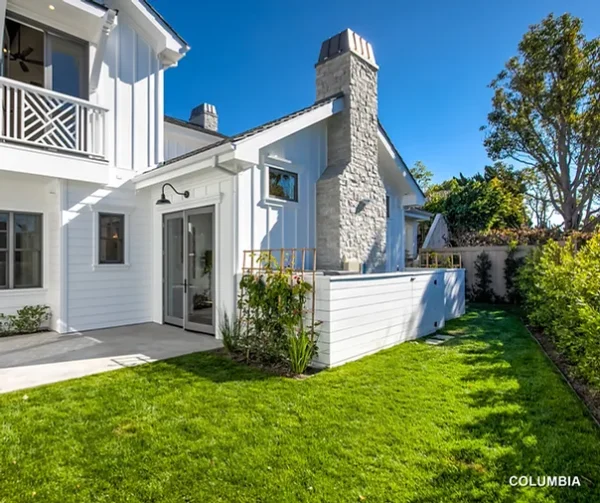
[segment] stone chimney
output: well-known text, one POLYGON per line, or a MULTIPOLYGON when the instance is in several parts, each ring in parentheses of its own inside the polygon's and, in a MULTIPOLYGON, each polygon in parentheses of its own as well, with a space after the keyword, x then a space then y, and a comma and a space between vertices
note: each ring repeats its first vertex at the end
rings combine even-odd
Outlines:
POLYGON ((371 45, 353 31, 348 29, 323 42, 316 68, 317 101, 343 91, 344 97, 344 110, 329 119, 327 130, 327 168, 317 183, 317 267, 322 270, 379 271, 385 270, 386 224, 386 192, 378 170, 378 113, 377 66, 371 45))
POLYGON ((218 131, 218 116, 215 106, 207 103, 203 103, 192 110, 189 121, 208 130, 214 131, 218 131))

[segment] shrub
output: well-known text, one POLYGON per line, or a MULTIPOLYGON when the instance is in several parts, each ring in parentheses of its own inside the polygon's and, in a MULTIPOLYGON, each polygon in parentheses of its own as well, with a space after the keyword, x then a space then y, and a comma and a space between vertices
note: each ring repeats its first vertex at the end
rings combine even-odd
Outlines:
POLYGON ((232 320, 229 316, 227 312, 225 312, 223 318, 220 323, 219 327, 225 349, 230 353, 235 352, 239 345, 240 341, 240 324, 238 319, 232 320))
POLYGON ((517 283, 517 276, 519 269, 523 266, 525 259, 522 257, 516 257, 518 243, 512 240, 509 244, 509 250, 505 260, 504 275, 506 290, 506 301, 512 304, 519 304, 522 299, 517 283))
POLYGON ((488 255, 485 251, 477 256, 474 266, 475 266, 475 283, 473 286, 473 299, 477 302, 493 302, 495 298, 492 286, 492 277, 491 275, 492 263, 488 255))
POLYGON ((258 274, 245 274, 240 281, 240 296, 238 301, 241 317, 238 337, 234 344, 235 350, 244 354, 246 359, 268 364, 290 364, 290 343, 290 334, 308 334, 313 346, 316 338, 315 327, 305 323, 305 307, 307 296, 313 288, 301 275, 294 274, 291 269, 280 267, 275 259, 267 253, 263 253, 258 257, 263 266, 258 274))
POLYGON ((18 310, 16 314, 6 315, 0 312, 0 336, 4 336, 33 333, 40 331, 42 324, 50 319, 50 307, 43 305, 38 305, 34 306, 26 306, 18 310))
POLYGON ((289 362, 291 371, 296 374, 302 374, 308 367, 316 353, 316 343, 311 335, 305 330, 301 330, 297 333, 291 333, 288 338, 289 358, 289 362))
POLYGON ((525 306, 530 322, 544 330, 554 341, 558 350, 565 355, 583 377, 596 386, 600 385, 600 235, 596 235, 577 251, 574 241, 570 239, 562 246, 554 242, 550 242, 530 256, 518 276, 519 287, 524 296, 525 306))

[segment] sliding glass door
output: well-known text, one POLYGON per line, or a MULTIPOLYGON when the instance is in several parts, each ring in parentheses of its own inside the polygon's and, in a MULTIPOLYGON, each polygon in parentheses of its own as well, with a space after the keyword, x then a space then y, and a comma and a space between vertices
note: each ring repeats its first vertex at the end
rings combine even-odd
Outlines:
POLYGON ((214 302, 214 207, 208 207, 168 214, 163 217, 163 249, 164 321, 190 330, 214 334, 214 321, 215 317, 214 302))

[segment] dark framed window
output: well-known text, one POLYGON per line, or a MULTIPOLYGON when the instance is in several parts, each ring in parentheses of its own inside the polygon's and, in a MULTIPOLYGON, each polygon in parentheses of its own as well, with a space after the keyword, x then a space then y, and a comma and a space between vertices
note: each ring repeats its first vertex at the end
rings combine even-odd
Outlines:
POLYGON ((43 253, 43 221, 42 214, 15 212, 0 212, 0 289, 22 289, 43 287, 43 271, 42 267, 43 253))
POLYGON ((8 267, 9 251, 9 232, 8 228, 9 222, 9 213, 0 213, 0 289, 8 288, 9 284, 9 271, 8 267))
POLYGON ((269 196, 288 201, 297 202, 298 200, 298 174, 291 172, 271 167, 269 167, 269 196))
POLYGON ((386 218, 390 219, 390 197, 386 195, 386 218))
POLYGON ((98 264, 125 264, 124 244, 125 226, 125 215, 121 214, 103 213, 99 213, 99 249, 98 264))

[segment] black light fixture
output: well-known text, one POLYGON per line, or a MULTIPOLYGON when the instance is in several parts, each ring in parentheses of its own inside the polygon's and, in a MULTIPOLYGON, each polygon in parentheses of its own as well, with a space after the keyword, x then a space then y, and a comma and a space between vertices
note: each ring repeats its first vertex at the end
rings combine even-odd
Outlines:
POLYGON ((190 193, 186 189, 183 193, 178 191, 174 188, 172 184, 168 183, 164 183, 162 187, 161 192, 161 197, 160 199, 156 201, 156 205, 172 204, 171 203, 171 201, 166 198, 165 193, 165 187, 168 186, 177 194, 182 196, 185 198, 189 198, 190 193))

